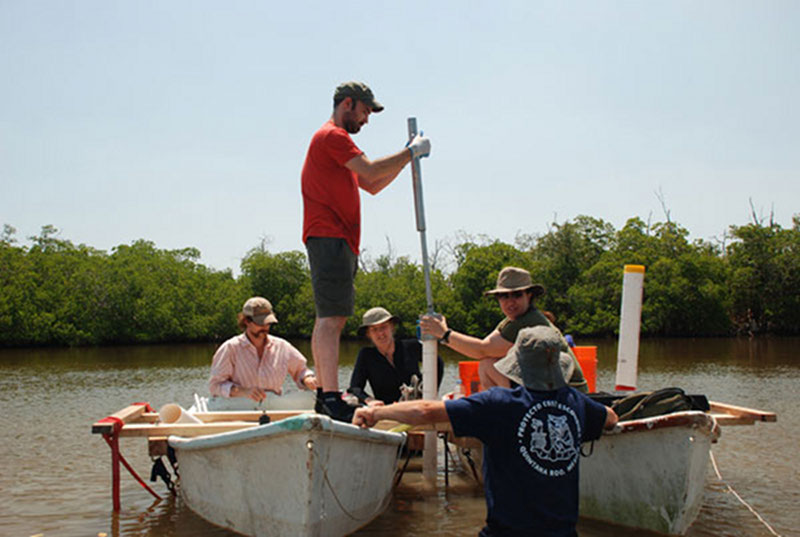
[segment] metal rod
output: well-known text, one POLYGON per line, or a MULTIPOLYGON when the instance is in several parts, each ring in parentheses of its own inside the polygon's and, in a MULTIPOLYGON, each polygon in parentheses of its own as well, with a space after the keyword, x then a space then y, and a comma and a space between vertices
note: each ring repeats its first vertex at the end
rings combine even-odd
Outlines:
MULTIPOLYGON (((420 235, 422 260, 426 290, 427 312, 432 314, 434 311, 431 283, 430 270, 428 255, 426 235, 425 215, 421 176, 421 168, 419 158, 413 158, 411 163, 416 220, 416 225, 420 235)), ((416 118, 412 117, 408 119, 408 129, 409 141, 413 140, 417 133, 417 122, 416 118)))

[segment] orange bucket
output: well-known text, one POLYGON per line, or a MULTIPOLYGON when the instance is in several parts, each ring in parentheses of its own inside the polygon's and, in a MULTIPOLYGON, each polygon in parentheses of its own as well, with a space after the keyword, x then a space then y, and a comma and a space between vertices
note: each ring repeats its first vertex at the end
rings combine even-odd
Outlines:
POLYGON ((459 361, 459 373, 465 396, 470 395, 479 391, 480 391, 480 382, 478 370, 479 368, 479 361, 475 360, 468 361, 459 361))
POLYGON ((580 365, 590 393, 596 393, 596 388, 597 353, 597 346, 577 346, 572 348, 572 349, 580 365))

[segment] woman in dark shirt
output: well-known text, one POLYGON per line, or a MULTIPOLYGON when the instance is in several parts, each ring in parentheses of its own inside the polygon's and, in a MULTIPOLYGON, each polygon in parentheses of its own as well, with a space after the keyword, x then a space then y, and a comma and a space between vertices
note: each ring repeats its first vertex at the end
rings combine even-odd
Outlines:
MULTIPOLYGON (((398 401, 401 397, 400 385, 411 386, 413 374, 421 380, 420 364, 422 357, 422 345, 416 338, 406 339, 395 339, 395 332, 400 320, 381 307, 374 307, 364 314, 358 333, 367 337, 373 346, 362 348, 359 352, 350 382, 349 392, 357 396, 362 403, 378 400, 386 404, 398 401), (364 391, 368 381, 373 395, 364 391)), ((437 357, 437 370, 438 383, 441 384, 444 366, 441 357, 437 357)))

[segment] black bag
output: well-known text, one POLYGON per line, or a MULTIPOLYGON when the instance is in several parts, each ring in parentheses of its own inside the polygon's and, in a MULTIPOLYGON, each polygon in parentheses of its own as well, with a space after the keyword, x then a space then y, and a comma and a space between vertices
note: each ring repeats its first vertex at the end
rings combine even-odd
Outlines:
POLYGON ((695 408, 691 397, 687 396, 682 389, 675 387, 669 387, 650 392, 641 392, 624 397, 614 402, 611 406, 618 416, 620 421, 639 419, 662 415, 680 411, 691 410, 695 408))

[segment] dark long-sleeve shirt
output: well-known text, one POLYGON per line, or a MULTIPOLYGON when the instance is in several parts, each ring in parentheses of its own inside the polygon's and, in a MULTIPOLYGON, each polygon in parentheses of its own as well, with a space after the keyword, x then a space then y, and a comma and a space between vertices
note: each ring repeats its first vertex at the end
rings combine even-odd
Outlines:
MULTIPOLYGON (((350 382, 349 392, 354 394, 362 400, 370 395, 364 390, 368 381, 375 398, 381 400, 387 404, 398 401, 401 396, 400 388, 402 384, 411 385, 411 376, 415 374, 421 379, 420 365, 422 358, 422 346, 418 339, 395 339, 394 366, 373 346, 362 348, 359 352, 350 382)), ((437 370, 438 384, 441 384, 444 368, 443 359, 439 356, 437 360, 437 370)))

